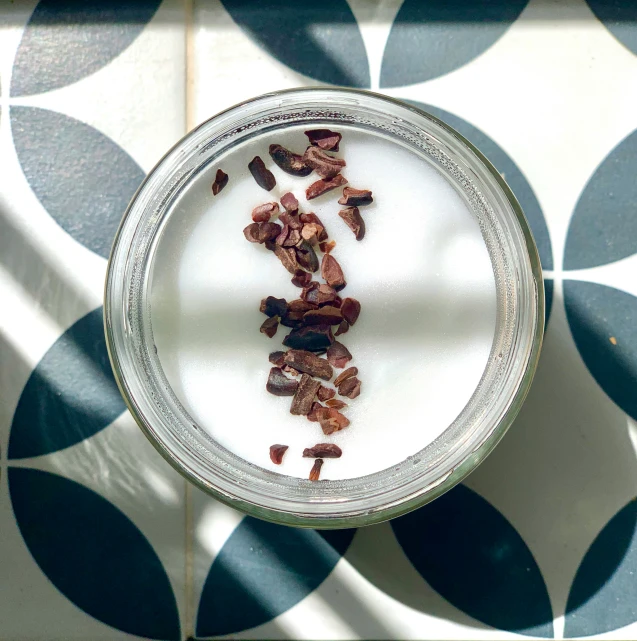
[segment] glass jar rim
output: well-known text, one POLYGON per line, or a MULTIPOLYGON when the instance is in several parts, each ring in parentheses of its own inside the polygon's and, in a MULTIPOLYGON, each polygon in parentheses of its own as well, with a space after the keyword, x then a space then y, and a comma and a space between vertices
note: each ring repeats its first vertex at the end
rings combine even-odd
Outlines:
POLYGON ((538 252, 522 209, 500 174, 472 144, 445 123, 415 106, 359 89, 302 88, 271 93, 248 100, 212 117, 182 138, 156 165, 135 194, 119 227, 108 264, 104 310, 107 345, 117 383, 131 413, 152 444, 185 477, 220 500, 251 515, 290 525, 333 528, 365 525, 393 518, 432 500, 458 483, 490 453, 515 418, 529 389, 537 365, 544 328, 544 291, 538 252), (340 123, 377 129, 421 150, 465 197, 479 221, 494 264, 498 294, 498 326, 486 371, 468 406, 440 437, 410 459, 375 474, 343 481, 323 481, 317 483, 278 474, 250 464, 221 447, 195 423, 169 387, 153 348, 148 295, 153 254, 173 201, 201 167, 247 136, 292 124, 336 126, 340 123))

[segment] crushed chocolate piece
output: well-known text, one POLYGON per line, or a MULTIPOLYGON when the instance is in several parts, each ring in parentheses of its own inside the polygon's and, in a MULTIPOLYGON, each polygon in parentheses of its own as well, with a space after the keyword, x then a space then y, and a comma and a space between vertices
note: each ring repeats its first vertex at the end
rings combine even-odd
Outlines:
POLYGON ((322 229, 318 236, 318 241, 323 241, 327 240, 328 236, 325 226, 316 214, 312 213, 301 213, 300 216, 300 221, 304 224, 314 224, 318 227, 322 229))
POLYGON ((285 352, 281 351, 276 351, 269 354, 269 362, 277 367, 282 368, 284 365, 284 358, 285 352))
POLYGON ((311 200, 327 192, 337 188, 347 183, 347 180, 340 174, 339 174, 328 180, 319 180, 311 184, 306 190, 306 199, 311 200))
POLYGON ((329 408, 333 408, 339 410, 345 407, 348 407, 346 403, 339 399, 327 399, 326 404, 329 408))
POLYGON ((337 291, 339 291, 345 287, 346 283, 343 272, 339 264, 331 254, 324 254, 322 259, 321 268, 321 274, 323 278, 327 283, 330 286, 337 291))
POLYGON ((294 415, 307 415, 310 411, 318 390, 322 386, 320 382, 313 379, 307 374, 303 373, 291 405, 290 413, 294 415))
POLYGON ((333 250, 336 245, 336 242, 332 240, 332 241, 320 243, 319 246, 320 250, 324 253, 328 254, 333 250))
POLYGON ((348 298, 343 299, 341 306, 341 311, 344 318, 348 323, 350 325, 354 325, 358 318, 361 310, 361 306, 360 302, 353 298, 348 297, 348 298))
POLYGON ((350 367, 341 372, 334 381, 335 387, 339 387, 342 382, 349 378, 357 375, 358 371, 357 367, 350 367))
POLYGON ((287 225, 292 229, 302 229, 303 223, 299 215, 295 213, 284 212, 279 216, 279 220, 283 223, 287 225))
POLYGON ((330 326, 324 325, 316 325, 295 329, 286 336, 283 341, 283 345, 290 348, 297 349, 302 349, 313 352, 322 352, 328 348, 334 341, 330 326))
POLYGON ((295 274, 300 267, 298 263, 295 248, 285 248, 275 244, 274 242, 272 249, 283 265, 288 272, 295 274))
POLYGON ((303 457, 308 458, 340 458, 342 455, 342 450, 338 445, 330 443, 320 443, 310 448, 305 448, 303 452, 303 457))
POLYGON ((318 400, 323 402, 334 398, 336 394, 336 390, 321 385, 318 392, 317 391, 317 396, 318 400))
POLYGON ((321 469, 323 465, 323 459, 316 459, 311 470, 309 474, 309 481, 319 481, 321 469))
POLYGON ((227 174, 220 169, 218 169, 215 176, 215 179, 212 185, 212 192, 214 196, 218 195, 224 188, 228 184, 229 178, 227 174))
POLYGON ((276 315, 265 320, 260 327, 260 332, 271 338, 276 334, 279 324, 279 319, 276 315))
POLYGON ((308 138, 311 145, 316 146, 326 151, 330 151, 339 152, 339 144, 342 138, 342 134, 331 131, 328 129, 315 129, 313 130, 309 130, 304 132, 308 138))
POLYGON ((307 415, 307 419, 312 422, 319 422, 319 416, 321 415, 321 411, 325 409, 319 402, 313 402, 311 411, 307 415))
POLYGON ((273 463, 277 465, 281 465, 285 452, 290 448, 287 445, 275 444, 269 447, 270 454, 270 458, 273 463))
POLYGON ((350 423, 349 419, 342 414, 335 408, 327 407, 321 412, 319 420, 323 433, 328 435, 346 428, 350 423))
POLYGON ((331 306, 325 306, 318 309, 306 312, 303 318, 304 325, 320 325, 324 324, 329 325, 339 325, 343 319, 339 308, 331 306))
POLYGON ((348 349, 341 343, 337 341, 334 341, 327 351, 327 361, 335 367, 342 369, 352 358, 352 356, 348 349))
POLYGON ((298 200, 292 192, 288 192, 282 196, 280 200, 281 204, 288 213, 294 213, 298 212, 299 206, 298 200))
POLYGON ((371 190, 357 189, 350 187, 346 187, 343 191, 343 196, 339 199, 338 203, 342 205, 353 206, 357 207, 372 204, 373 199, 371 190))
POLYGON ((363 240, 365 233, 365 223, 359 211, 358 207, 349 207, 340 211, 339 210, 339 215, 344 221, 354 234, 357 241, 363 240))
POLYGON ((339 388, 339 394, 348 398, 353 399, 359 396, 361 388, 361 382, 356 376, 348 378, 340 384, 339 388))
POLYGON ((264 243, 277 237, 281 231, 281 227, 277 223, 265 222, 259 223, 252 223, 246 227, 243 231, 245 237, 249 242, 258 243, 264 243))
POLYGON ((287 378, 281 368, 274 367, 270 369, 268 380, 266 384, 266 390, 272 394, 278 396, 294 396, 299 385, 298 381, 287 378))
MULTIPOLYGON (((349 324, 347 321, 343 320, 339 326, 334 334, 335 336, 339 336, 346 333, 349 329, 349 324)), ((342 304, 341 306, 341 311, 342 309, 342 304)))
POLYGON ((273 174, 268 170, 263 161, 259 156, 255 156, 248 166, 250 172, 259 186, 267 191, 271 191, 276 184, 276 180, 273 174))
POLYGON ((319 263, 318 258, 311 244, 304 240, 296 246, 296 256, 298 264, 304 269, 310 272, 316 272, 319 268, 319 263))
POLYGON ((278 203, 274 202, 265 203, 254 208, 251 215, 253 221, 258 223, 261 222, 268 222, 273 215, 277 215, 279 212, 279 207, 278 203))
POLYGON ((310 283, 312 278, 311 274, 305 271, 301 270, 297 270, 294 275, 294 276, 291 280, 292 284, 300 288, 304 288, 310 283))
POLYGON ((304 157, 289 150, 278 144, 271 144, 269 147, 269 154, 275 164, 285 172, 291 175, 301 177, 307 176, 311 173, 313 168, 305 161, 304 157))
POLYGON ((304 163, 314 169, 318 175, 325 179, 330 179, 335 177, 346 165, 345 160, 331 156, 321 149, 310 145, 306 150, 303 157, 304 163))
POLYGON ((285 353, 284 362, 288 365, 300 371, 319 378, 329 381, 333 375, 333 371, 332 367, 328 361, 317 356, 313 353, 306 350, 298 349, 290 349, 285 353))
POLYGON ((288 308, 287 301, 283 298, 276 298, 272 296, 269 296, 264 299, 262 299, 259 310, 260 312, 265 314, 269 317, 278 316, 283 316, 286 312, 288 308))

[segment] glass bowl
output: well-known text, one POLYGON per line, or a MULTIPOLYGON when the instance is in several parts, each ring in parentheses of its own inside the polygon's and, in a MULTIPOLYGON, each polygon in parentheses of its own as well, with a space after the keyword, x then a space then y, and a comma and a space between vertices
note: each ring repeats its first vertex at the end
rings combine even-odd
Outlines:
POLYGON ((368 525, 398 516, 435 498, 458 483, 480 463, 497 444, 516 416, 530 387, 539 356, 544 324, 544 293, 539 258, 529 226, 518 203, 499 173, 475 147, 449 126, 421 110, 387 97, 357 90, 314 88, 277 92, 249 100, 223 112, 200 125, 175 145, 149 174, 134 197, 120 225, 110 257, 105 290, 105 329, 110 359, 122 394, 137 423, 160 453, 186 478, 219 500, 256 517, 294 526, 334 528, 368 525), (349 480, 312 482, 263 469, 240 458, 217 443, 192 418, 169 386, 154 348, 150 309, 150 288, 154 252, 174 202, 190 182, 224 152, 252 137, 296 124, 333 128, 343 124, 365 131, 376 131, 403 144, 438 168, 461 195, 477 219, 492 262, 496 285, 497 317, 493 344, 485 371, 473 395, 455 421, 433 442, 401 463, 374 474, 349 480))

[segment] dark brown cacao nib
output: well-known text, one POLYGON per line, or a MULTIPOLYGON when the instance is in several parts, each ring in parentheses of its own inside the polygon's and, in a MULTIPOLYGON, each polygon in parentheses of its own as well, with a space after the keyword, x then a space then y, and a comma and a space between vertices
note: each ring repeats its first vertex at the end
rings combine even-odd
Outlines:
POLYGON ((254 208, 251 215, 253 221, 258 223, 261 222, 268 222, 273 215, 277 215, 279 212, 279 207, 278 203, 274 202, 265 203, 254 208))
POLYGON ((304 288, 310 283, 312 278, 311 274, 303 270, 297 270, 294 276, 291 280, 292 284, 300 288, 304 288))
POLYGON ((306 150, 304 154, 303 159, 307 165, 314 169, 318 175, 325 179, 330 179, 336 176, 346 165, 345 160, 331 156, 321 149, 310 145, 306 150))
POLYGON ((350 325, 354 325, 358 318, 361 310, 361 306, 360 302, 352 298, 348 297, 343 300, 341 306, 341 311, 344 318, 348 323, 350 325))
POLYGON ((318 422, 321 410, 325 409, 320 403, 315 401, 312 405, 312 409, 310 411, 307 415, 307 419, 312 422, 318 422))
POLYGON ((323 459, 316 459, 311 470, 309 474, 309 480, 314 482, 319 480, 320 476, 321 469, 323 465, 323 459))
POLYGON ((297 199, 292 192, 288 192, 282 196, 280 200, 281 204, 288 213, 294 213, 298 212, 299 204, 297 199))
POLYGON ((331 254, 324 254, 322 259, 321 268, 321 275, 328 285, 337 291, 339 291, 346 286, 345 278, 342 270, 339 264, 331 254))
POLYGON ((320 243, 319 248, 322 252, 326 253, 330 253, 334 248, 336 246, 336 242, 334 241, 330 241, 328 242, 324 242, 320 243))
POLYGON ((319 422, 324 434, 328 435, 341 430, 349 426, 350 422, 347 418, 336 409, 328 407, 320 413, 319 422))
POLYGON ((338 325, 342 320, 340 309, 332 306, 325 306, 318 309, 306 312, 303 319, 304 325, 338 325))
POLYGON ((331 443, 319 443, 312 447, 304 449, 303 453, 303 457, 310 458, 340 458, 342 455, 342 451, 339 446, 331 443))
POLYGON ((354 234, 357 241, 363 240, 365 233, 365 223, 359 211, 358 207, 349 207, 340 211, 339 215, 344 221, 354 234))
POLYGON ((276 334, 278 328, 279 322, 279 318, 275 316, 266 319, 262 324, 260 328, 260 332, 271 338, 276 334))
MULTIPOLYGON (((301 235, 299 230, 293 229, 288 229, 287 239, 286 237, 281 243, 278 243, 280 237, 277 237, 277 243, 285 247, 296 247, 301 241, 301 235)), ((289 226, 285 225, 284 229, 289 226)))
POLYGON ((340 369, 344 367, 352 358, 352 356, 348 349, 341 343, 337 341, 334 341, 327 351, 327 358, 330 364, 340 369))
POLYGON ((214 196, 218 195, 228 183, 229 179, 227 174, 220 169, 218 169, 216 173, 215 179, 212 185, 212 192, 214 196))
POLYGON ((319 268, 319 262, 315 252, 311 244, 306 241, 302 241, 296 248, 296 256, 298 264, 304 269, 310 272, 316 272, 319 268))
POLYGON ((285 363, 297 370, 322 379, 328 381, 333 377, 333 369, 328 361, 315 355, 315 354, 306 350, 294 349, 290 349, 285 353, 284 360, 285 363))
POLYGON ((323 402, 328 400, 333 399, 336 394, 336 392, 334 389, 326 387, 322 385, 319 389, 317 396, 318 400, 323 402))
POLYGON ((281 228, 278 224, 269 222, 264 222, 260 223, 252 223, 243 230, 244 235, 247 240, 254 243, 264 243, 277 237, 281 233, 281 228))
POLYGON ((294 396, 299 385, 298 381, 288 378, 281 369, 277 367, 270 368, 270 371, 266 386, 267 391, 277 396, 294 396))
POLYGON ((321 386, 320 382, 313 379, 307 374, 303 373, 292 402, 290 413, 294 415, 306 415, 310 412, 318 390, 321 386))
POLYGON ((306 199, 311 200, 323 194, 346 184, 347 180, 340 174, 339 174, 328 180, 319 180, 311 184, 306 190, 306 199))
POLYGON ((269 154, 273 161, 285 172, 291 175, 302 177, 310 174, 313 168, 305 162, 304 157, 289 150, 278 144, 273 144, 269 146, 269 154))
POLYGON ((286 347, 297 349, 303 349, 314 352, 324 352, 334 341, 330 326, 318 326, 309 326, 296 329, 291 332, 284 338, 283 343, 286 347))
POLYGON ((272 249, 283 265, 288 272, 295 274, 300 267, 297 260, 295 248, 284 248, 274 243, 272 249))
MULTIPOLYGON (((349 324, 345 320, 341 322, 341 323, 334 334, 335 336, 339 336, 346 333, 349 329, 349 324)), ((342 310, 342 306, 341 304, 341 308, 342 310)))
POLYGON ((305 134, 308 138, 311 145, 316 146, 326 151, 330 151, 339 152, 339 144, 342 138, 342 134, 326 129, 316 129, 305 131, 305 134))
POLYGON ((359 396, 361 389, 361 382, 356 376, 350 377, 341 383, 338 389, 340 395, 353 399, 359 396))
POLYGON ((279 216, 279 220, 284 224, 289 226, 291 229, 295 229, 299 230, 303 228, 303 223, 300 218, 299 214, 284 212, 279 216))
POLYGON ((328 234, 325 226, 316 214, 312 213, 304 213, 300 215, 300 221, 304 224, 314 224, 321 228, 322 228, 322 232, 318 234, 318 238, 319 242, 327 240, 328 234))
POLYGON ((342 205, 353 206, 357 207, 371 204, 373 201, 372 192, 369 190, 362 190, 349 187, 343 189, 343 196, 339 199, 338 203, 342 205))
POLYGON ((269 447, 270 453, 270 458, 273 463, 277 465, 281 465, 285 452, 288 450, 289 446, 279 444, 275 444, 269 447))
POLYGON ((276 298, 272 296, 269 296, 262 300, 260 306, 260 312, 263 313, 269 317, 278 316, 283 316, 286 312, 288 308, 288 304, 284 298, 276 298))
POLYGON ((349 367, 339 374, 334 381, 334 386, 339 387, 342 382, 351 377, 357 376, 359 370, 355 367, 349 367))
POLYGON ((248 165, 249 170, 257 183, 261 187, 267 191, 271 191, 276 184, 276 180, 273 174, 268 170, 263 161, 259 156, 256 156, 248 165))
POLYGON ((339 399, 330 399, 326 401, 326 405, 330 408, 333 408, 339 410, 348 406, 347 405, 346 403, 339 399))
POLYGON ((282 368, 284 364, 284 358, 285 352, 281 351, 276 351, 269 354, 269 362, 277 367, 282 368))

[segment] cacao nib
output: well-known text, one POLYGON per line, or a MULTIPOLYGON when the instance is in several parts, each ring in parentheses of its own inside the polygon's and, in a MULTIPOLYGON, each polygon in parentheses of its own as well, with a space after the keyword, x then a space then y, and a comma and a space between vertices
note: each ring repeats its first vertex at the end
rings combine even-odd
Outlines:
POLYGON ((252 223, 246 227, 243 231, 245 237, 249 242, 258 243, 264 243, 277 237, 281 233, 281 228, 278 224, 269 222, 262 222, 260 223, 252 223))
POLYGON ((319 247, 322 252, 328 254, 333 250, 336 245, 336 241, 328 241, 330 242, 326 242, 320 243, 319 247))
POLYGON ((265 203, 254 208, 251 215, 253 221, 258 223, 261 222, 268 222, 273 215, 277 215, 279 212, 279 207, 278 203, 274 202, 265 203))
POLYGON ((347 183, 347 180, 340 174, 339 174, 328 180, 319 180, 311 184, 306 190, 306 199, 311 200, 323 194, 339 187, 347 183))
MULTIPOLYGON (((349 329, 349 324, 344 319, 339 326, 334 334, 335 336, 339 336, 346 333, 349 329)), ((341 306, 341 311, 342 309, 342 304, 341 306)))
POLYGON ((289 150, 278 144, 273 144, 269 146, 269 155, 278 167, 288 174, 301 177, 309 175, 313 168, 305 162, 304 157, 289 150))
POLYGON ((331 156, 321 149, 310 145, 306 150, 303 157, 304 163, 316 171, 316 173, 324 179, 330 179, 335 177, 346 165, 345 160, 331 156))
POLYGON ((259 310, 269 317, 278 316, 283 316, 286 312, 288 308, 288 304, 284 298, 276 298, 272 296, 269 296, 264 299, 262 299, 259 310))
POLYGON ((345 287, 346 283, 343 272, 339 264, 331 254, 324 254, 322 259, 321 270, 321 275, 328 285, 337 291, 339 291, 345 287))
POLYGON ((303 290, 301 294, 301 298, 307 302, 314 303, 312 304, 318 305, 319 291, 319 283, 315 281, 311 281, 303 290))
POLYGON ((361 306, 360 302, 352 298, 348 297, 343 300, 341 306, 341 311, 344 318, 348 323, 350 325, 354 325, 358 318, 361 310, 361 306))
POLYGON ((290 227, 290 229, 302 229, 303 223, 300 218, 299 214, 284 212, 279 216, 279 220, 290 227))
POLYGON ((326 387, 322 385, 317 393, 318 400, 323 402, 335 398, 336 392, 334 389, 326 387))
POLYGON ((274 367, 270 369, 268 380, 266 384, 266 390, 272 394, 278 396, 291 396, 295 395, 299 385, 298 381, 288 378, 284 373, 281 368, 274 367))
POLYGON ((347 418, 336 409, 328 407, 321 414, 319 421, 324 434, 328 435, 341 430, 349 426, 350 422, 347 418))
POLYGON ((220 169, 218 169, 215 176, 215 179, 212 185, 212 192, 214 196, 218 195, 224 188, 228 184, 229 178, 227 174, 220 169))
POLYGON ((273 249, 274 252, 288 272, 295 274, 300 267, 297 261, 295 248, 285 248, 278 245, 274 244, 273 249))
POLYGON ((292 331, 283 339, 283 345, 290 348, 297 349, 302 349, 313 352, 322 352, 328 348, 334 341, 330 326, 324 326, 318 325, 314 326, 303 327, 292 331))
POLYGON ((309 480, 314 482, 319 480, 320 476, 321 469, 323 465, 323 459, 316 459, 311 470, 309 474, 309 480))
MULTIPOLYGON (((299 230, 295 229, 290 229, 286 239, 281 243, 285 247, 294 247, 298 245, 301 241, 301 235, 299 230)), ((277 242, 279 240, 277 236, 277 242)))
POLYGON ((270 458, 273 463, 277 465, 281 464, 285 453, 290 447, 286 445, 276 444, 269 447, 270 454, 270 458))
POLYGON ((334 302, 339 300, 339 296, 333 288, 326 284, 320 284, 318 288, 318 302, 319 306, 334 302))
POLYGON ((318 422, 320 413, 325 408, 318 402, 313 402, 311 411, 307 415, 307 419, 312 422, 318 422))
POLYGON ((332 367, 328 361, 315 355, 315 354, 306 350, 296 349, 290 349, 285 353, 284 362, 295 369, 313 376, 329 381, 333 375, 333 371, 332 367))
POLYGON ((312 379, 309 375, 304 373, 302 375, 292 402, 290 413, 294 415, 307 415, 311 410, 317 392, 321 385, 319 381, 312 379))
POLYGON ((288 365, 284 365, 282 369, 284 372, 290 374, 290 375, 295 377, 300 375, 299 371, 293 368, 288 365))
POLYGON ((338 388, 342 382, 351 377, 357 376, 358 372, 357 367, 349 367, 339 374, 335 380, 334 385, 338 388))
POLYGON ((363 190, 347 187, 343 191, 343 196, 339 199, 338 203, 342 205, 353 206, 357 207, 371 204, 373 201, 372 192, 369 190, 363 190))
POLYGON ((292 192, 288 192, 282 196, 280 200, 281 204, 288 213, 294 213, 298 212, 299 204, 297 199, 292 192))
POLYGON ((361 382, 356 376, 348 378, 340 384, 339 388, 339 394, 348 398, 353 399, 359 396, 361 388, 361 382))
POLYGON ((303 318, 304 325, 338 325, 343 319, 339 308, 329 306, 325 306, 318 309, 306 312, 303 318))
POLYGON ((316 214, 312 213, 305 213, 300 215, 300 221, 304 224, 314 224, 323 230, 318 235, 318 241, 323 241, 327 240, 328 236, 325 226, 316 214))
POLYGON ((263 161, 259 156, 255 156, 248 166, 250 172, 259 186, 267 191, 271 191, 276 184, 276 180, 273 174, 268 170, 263 161))
POLYGON ((302 238, 312 244, 318 242, 318 238, 324 230, 321 226, 314 223, 308 223, 303 226, 301 233, 302 238))
POLYGON ((340 369, 344 367, 352 358, 352 356, 348 349, 342 344, 340 342, 334 341, 327 351, 327 358, 330 364, 340 369))
POLYGON ((266 319, 262 324, 260 328, 260 332, 271 338, 276 334, 279 325, 279 321, 278 317, 274 316, 266 319))
POLYGON ((311 145, 316 146, 324 150, 339 152, 339 144, 342 138, 342 134, 331 131, 328 129, 315 129, 306 131, 305 134, 308 138, 311 145))
POLYGON ((342 455, 342 450, 338 445, 330 443, 319 443, 312 447, 304 449, 303 453, 303 457, 308 458, 340 458, 342 455))
POLYGON ((281 351, 276 351, 269 354, 269 362, 277 367, 282 368, 284 364, 284 358, 285 352, 281 351))
POLYGON ((347 407, 347 404, 341 400, 337 399, 327 399, 326 404, 329 408, 333 408, 339 410, 345 407, 347 407))
POLYGON ((310 283, 312 278, 311 274, 305 271, 301 270, 297 270, 294 275, 294 276, 291 280, 292 284, 300 288, 304 288, 310 283))
POLYGON ((344 221, 354 234, 357 241, 363 240, 365 233, 365 223, 359 211, 358 207, 349 207, 340 211, 339 215, 344 221))
POLYGON ((318 258, 311 244, 306 241, 301 241, 299 245, 296 248, 296 258, 299 265, 304 269, 310 272, 316 272, 319 268, 319 263, 318 258))

